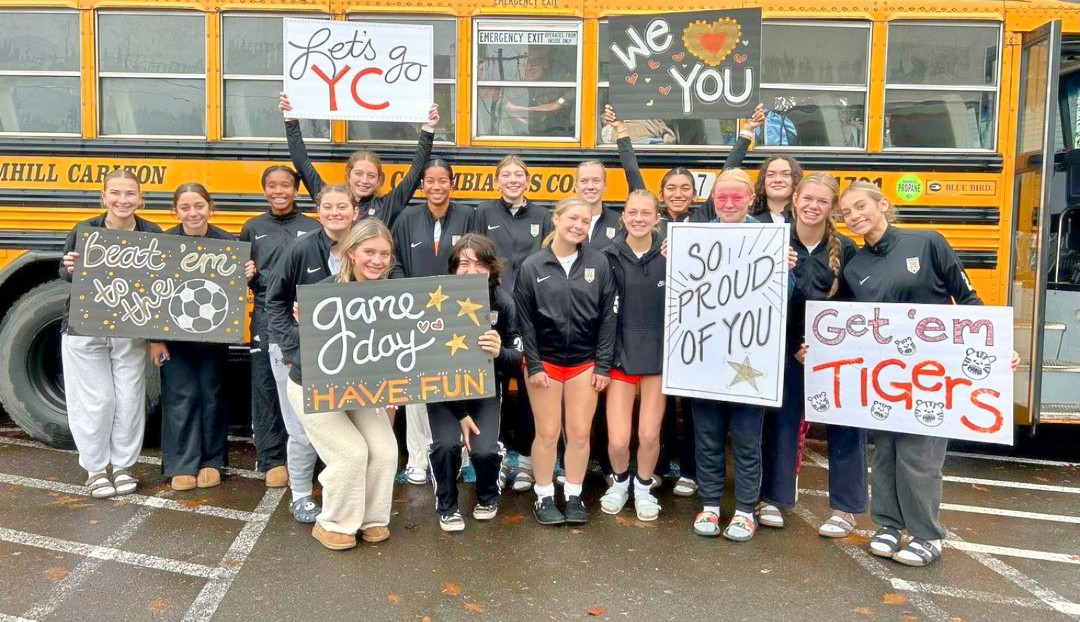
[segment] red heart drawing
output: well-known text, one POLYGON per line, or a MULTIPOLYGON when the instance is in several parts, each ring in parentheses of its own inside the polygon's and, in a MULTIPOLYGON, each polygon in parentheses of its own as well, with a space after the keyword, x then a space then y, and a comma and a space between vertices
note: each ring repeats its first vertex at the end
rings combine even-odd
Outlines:
POLYGON ((649 68, 653 70, 655 70, 660 67, 660 63, 656 61, 652 60, 651 59, 648 63, 649 68))
POLYGON ((418 329, 423 333, 427 332, 431 324, 428 320, 421 320, 417 322, 418 329))
POLYGON ((741 64, 747 61, 749 57, 745 54, 737 54, 732 58, 736 61, 734 62, 741 64))
POLYGON ((678 62, 682 60, 686 57, 684 52, 679 52, 679 53, 672 56, 672 59, 678 62))
POLYGON ((440 318, 431 323, 431 329, 437 331, 441 331, 444 327, 444 323, 442 318, 440 318))
POLYGON ((638 79, 638 75, 639 74, 635 73, 626 77, 625 80, 628 84, 635 85, 638 79))
POLYGON ((670 93, 672 87, 670 86, 663 86, 658 89, 661 94, 666 95, 670 93))
POLYGON ((729 36, 727 33, 705 33, 700 36, 699 41, 704 49, 712 54, 716 54, 726 46, 729 36))

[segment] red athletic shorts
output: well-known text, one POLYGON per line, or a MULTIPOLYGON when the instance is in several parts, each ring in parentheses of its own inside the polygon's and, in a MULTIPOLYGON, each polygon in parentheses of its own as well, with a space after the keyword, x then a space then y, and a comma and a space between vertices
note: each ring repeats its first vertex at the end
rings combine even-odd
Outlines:
MULTIPOLYGON (((545 361, 541 361, 542 366, 550 379, 563 383, 592 368, 596 364, 593 362, 589 362, 571 367, 561 366, 545 361)), ((527 370, 523 360, 523 368, 527 370)))
POLYGON ((619 381, 634 385, 638 385, 642 379, 642 375, 629 375, 617 368, 612 368, 610 372, 610 379, 619 381))

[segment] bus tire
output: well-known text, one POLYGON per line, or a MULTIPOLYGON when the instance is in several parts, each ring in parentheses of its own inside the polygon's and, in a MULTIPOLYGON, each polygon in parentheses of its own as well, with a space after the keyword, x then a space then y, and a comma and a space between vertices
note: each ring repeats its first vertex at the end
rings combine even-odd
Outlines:
MULTIPOLYGON (((10 417, 31 437, 52 447, 68 449, 75 447, 68 425, 60 348, 60 329, 71 285, 61 280, 55 280, 38 286, 25 293, 8 311, 0 325, 0 402, 10 417)), ((160 381, 157 367, 148 363, 147 392, 148 414, 155 412, 160 397, 160 381)))

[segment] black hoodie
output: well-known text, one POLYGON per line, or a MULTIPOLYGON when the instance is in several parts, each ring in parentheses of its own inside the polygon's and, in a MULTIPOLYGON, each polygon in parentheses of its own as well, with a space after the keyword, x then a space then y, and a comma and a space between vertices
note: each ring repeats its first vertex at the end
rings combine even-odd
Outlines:
MULTIPOLYGON (((791 271, 795 278, 796 286, 789 300, 789 310, 787 316, 787 341, 788 355, 793 356, 805 341, 805 311, 807 301, 821 301, 829 299, 829 293, 837 277, 829 265, 828 237, 823 238, 813 250, 809 251, 799 238, 793 224, 791 236, 791 247, 796 251, 798 259, 795 268, 791 271)), ((845 267, 856 254, 856 246, 851 239, 841 234, 836 234, 840 242, 840 264, 841 276, 845 267)), ((843 287, 839 287, 833 299, 838 300, 843 287)))
POLYGON ((618 327, 616 336, 614 366, 629 375, 651 375, 662 373, 663 339, 665 304, 666 259, 660 253, 661 236, 654 233, 651 248, 639 259, 627 242, 627 235, 624 231, 610 246, 604 249, 613 273, 618 294, 616 306, 618 327))
POLYGON ((516 279, 516 275, 522 263, 527 257, 540 250, 542 241, 553 228, 550 210, 527 200, 515 215, 511 213, 509 204, 501 198, 482 202, 477 209, 477 231, 486 236, 495 244, 497 257, 504 264, 499 288, 512 296, 516 279))
POLYGON ((413 205, 403 211, 393 227, 394 262, 389 277, 396 278, 437 276, 447 274, 451 250, 463 234, 476 231, 476 213, 473 208, 450 203, 441 222, 440 244, 436 250, 434 239, 436 220, 426 205, 413 205))
POLYGON ((266 292, 266 302, 269 319, 270 343, 276 343, 281 347, 284 363, 289 364, 298 364, 300 359, 299 338, 299 327, 293 316, 293 308, 299 285, 318 283, 331 276, 328 264, 328 259, 333 242, 322 227, 316 231, 300 237, 283 253, 270 274, 266 292))
POLYGON ((261 311, 266 308, 266 293, 271 274, 278 259, 297 238, 306 233, 321 228, 319 222, 301 213, 295 208, 285 215, 275 215, 270 209, 265 213, 250 219, 243 225, 239 240, 251 243, 251 258, 255 263, 257 276, 248 283, 253 294, 255 308, 261 311))

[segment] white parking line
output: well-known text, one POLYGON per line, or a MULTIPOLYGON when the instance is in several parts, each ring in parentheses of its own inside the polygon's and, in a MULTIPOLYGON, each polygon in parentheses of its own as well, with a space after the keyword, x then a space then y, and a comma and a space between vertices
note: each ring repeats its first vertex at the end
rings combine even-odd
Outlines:
POLYGON ((998 516, 1053 522, 1057 522, 1073 524, 1080 524, 1080 516, 1064 515, 1012 510, 959 504, 942 503, 940 507, 943 510, 998 516))
POLYGON ((978 602, 1022 607, 1027 608, 1052 609, 1049 605, 1035 598, 1028 598, 1003 596, 997 593, 978 591, 926 583, 911 582, 897 578, 892 580, 892 588, 898 591, 915 592, 950 597, 967 600, 973 600, 978 602))
POLYGON ((1012 463, 1061 467, 1080 467, 1080 463, 1020 457, 985 454, 979 454, 967 452, 948 452, 947 455, 952 457, 969 458, 1012 463))
MULTIPOLYGON (((246 522, 268 519, 269 515, 260 515, 250 512, 208 505, 185 503, 171 499, 134 494, 109 498, 105 500, 95 500, 95 502, 107 503, 118 501, 127 501, 134 505, 138 505, 246 522)), ((0 483, 3 483, 51 491, 90 498, 86 487, 60 482, 4 474, 0 474, 0 483)))
POLYGON ((953 548, 967 552, 1020 558, 1044 561, 1048 561, 1076 565, 1080 565, 1080 555, 1074 555, 1048 552, 1037 550, 1015 548, 966 542, 962 540, 949 539, 944 542, 946 547, 953 548))
POLYGON ((36 622, 38 621, 26 618, 4 614, 0 612, 0 622, 36 622))

